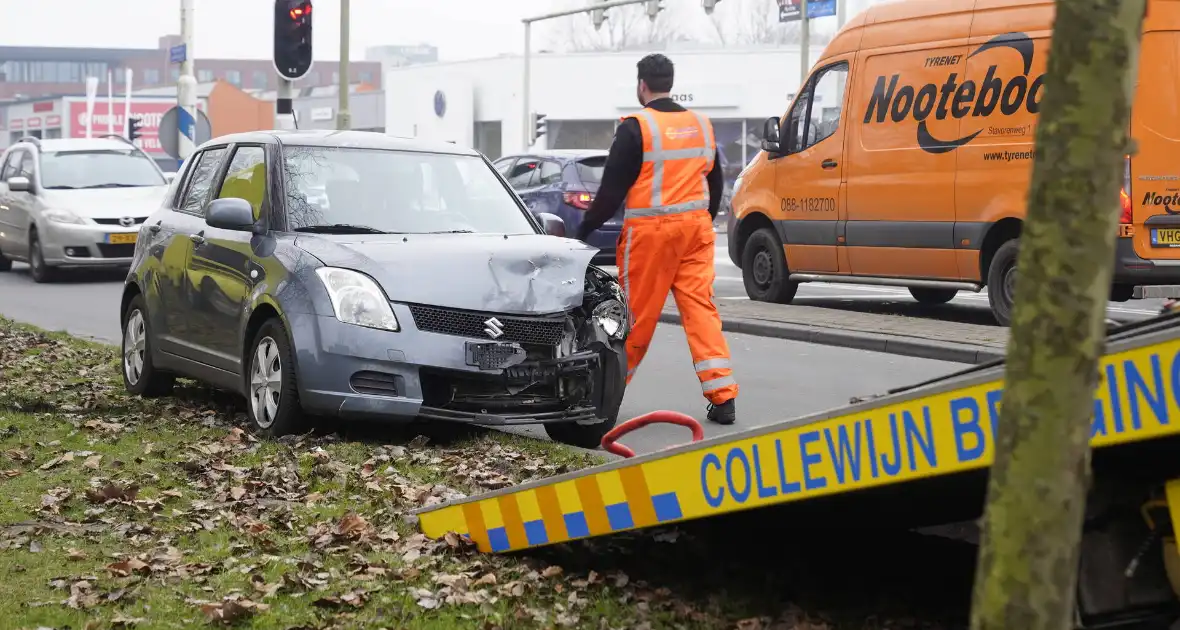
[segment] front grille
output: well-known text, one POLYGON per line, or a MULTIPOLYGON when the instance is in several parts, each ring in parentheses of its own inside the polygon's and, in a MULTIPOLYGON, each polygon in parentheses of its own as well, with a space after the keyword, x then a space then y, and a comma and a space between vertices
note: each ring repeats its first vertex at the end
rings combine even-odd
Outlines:
POLYGON ((129 258, 133 257, 135 249, 135 244, 114 244, 98 243, 97 246, 99 250, 101 257, 106 258, 129 258))
POLYGON ((494 317, 500 322, 503 333, 496 341, 543 345, 556 345, 560 343, 565 331, 566 319, 564 315, 533 317, 524 317, 465 311, 418 305, 408 305, 417 328, 425 332, 486 339, 492 338, 485 331, 486 321, 494 317))
POLYGON ((353 374, 350 380, 350 385, 354 391, 363 394, 367 394, 391 396, 398 396, 400 391, 404 389, 401 382, 401 377, 397 375, 371 371, 363 371, 353 374))
MULTIPOLYGON (((95 222, 102 225, 117 225, 121 226, 121 218, 101 218, 99 219, 94 219, 95 222)), ((146 219, 146 217, 134 218, 134 225, 142 224, 146 219)))

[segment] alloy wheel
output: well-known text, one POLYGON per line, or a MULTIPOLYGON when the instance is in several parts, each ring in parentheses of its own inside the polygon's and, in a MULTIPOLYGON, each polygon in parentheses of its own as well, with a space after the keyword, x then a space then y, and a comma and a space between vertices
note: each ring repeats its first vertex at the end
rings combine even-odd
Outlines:
POLYGON ((141 377, 145 361, 146 343, 146 326, 141 310, 135 310, 129 316, 125 328, 123 346, 124 355, 123 362, 125 375, 129 384, 137 385, 141 377))
POLYGON ((255 421, 259 427, 265 429, 273 425, 277 417, 282 385, 282 368, 280 355, 277 343, 269 336, 260 340, 253 357, 251 371, 251 405, 255 421))

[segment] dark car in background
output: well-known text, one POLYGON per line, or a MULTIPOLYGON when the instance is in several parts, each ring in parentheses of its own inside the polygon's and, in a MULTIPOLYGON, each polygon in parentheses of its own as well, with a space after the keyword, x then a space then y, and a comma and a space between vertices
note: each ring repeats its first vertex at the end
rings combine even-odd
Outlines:
MULTIPOLYGON (((494 162, 495 167, 505 178, 534 214, 547 213, 563 218, 567 232, 571 237, 576 234, 583 217, 598 191, 607 155, 607 150, 546 150, 502 157, 494 162)), ((588 244, 601 250, 594 258, 594 264, 614 265, 616 245, 623 221, 623 205, 619 206, 614 217, 588 237, 588 244)))

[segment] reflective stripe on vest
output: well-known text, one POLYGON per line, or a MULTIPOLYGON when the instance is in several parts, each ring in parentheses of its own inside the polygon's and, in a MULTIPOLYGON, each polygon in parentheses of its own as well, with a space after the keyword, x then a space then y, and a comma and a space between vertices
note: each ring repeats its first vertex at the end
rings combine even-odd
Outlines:
POLYGON ((635 117, 641 128, 644 142, 643 166, 639 179, 628 194, 626 201, 625 218, 657 216, 704 209, 708 210, 710 197, 707 174, 712 170, 716 152, 711 124, 698 112, 655 112, 649 109, 643 109, 635 117), (691 114, 699 133, 694 135, 701 140, 700 146, 681 147, 664 149, 664 136, 668 125, 660 126, 660 118, 685 118, 684 114, 691 114), (674 198, 665 198, 664 185, 671 169, 673 185, 679 183, 675 178, 684 176, 680 169, 687 169, 699 173, 700 188, 690 191, 671 191, 674 198))

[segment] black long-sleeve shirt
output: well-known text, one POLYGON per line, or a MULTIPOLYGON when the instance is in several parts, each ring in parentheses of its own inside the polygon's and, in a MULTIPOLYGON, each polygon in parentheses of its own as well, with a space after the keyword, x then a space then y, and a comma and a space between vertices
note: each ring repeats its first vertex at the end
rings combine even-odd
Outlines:
MULTIPOLYGON (((577 238, 583 240, 614 216, 625 200, 629 190, 639 177, 643 162, 643 144, 641 128, 636 120, 628 118, 618 126, 605 164, 600 187, 579 227, 577 238)), ((711 217, 716 217, 722 198, 724 183, 719 152, 715 157, 713 169, 706 175, 710 193, 709 212, 711 217)), ((662 112, 678 112, 686 110, 670 98, 660 98, 647 103, 649 108, 662 112)))

